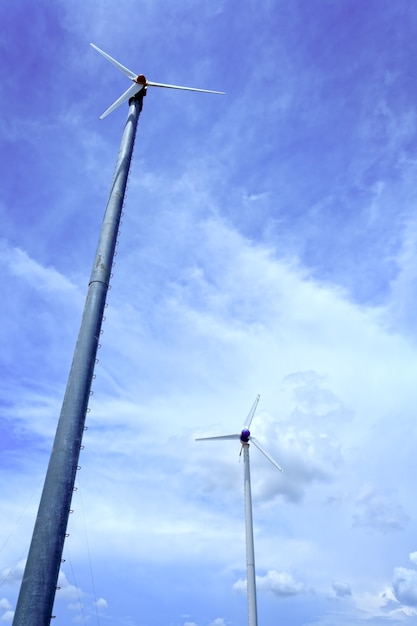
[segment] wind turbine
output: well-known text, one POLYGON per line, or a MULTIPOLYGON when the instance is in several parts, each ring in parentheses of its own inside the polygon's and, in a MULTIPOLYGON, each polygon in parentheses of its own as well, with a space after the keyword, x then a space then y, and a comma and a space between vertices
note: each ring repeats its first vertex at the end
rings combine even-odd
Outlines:
POLYGON ((146 95, 146 91, 149 86, 155 87, 175 89, 208 93, 224 95, 224 92, 202 89, 159 83, 148 81, 143 74, 137 74, 124 66, 112 57, 95 45, 92 42, 90 45, 112 63, 134 83, 100 116, 101 120, 123 103, 134 97, 142 91, 143 95, 146 95))
POLYGON ((120 221, 139 117, 148 86, 163 87, 212 93, 223 93, 206 90, 148 82, 143 75, 137 75, 97 47, 90 44, 132 80, 134 84, 100 117, 103 118, 125 101, 129 101, 129 112, 123 133, 91 275, 83 314, 46 476, 13 621, 13 626, 48 626, 51 620, 54 601, 74 486, 88 405, 104 311, 120 221))
POLYGON ((265 451, 257 439, 254 438, 249 430, 261 395, 258 395, 246 419, 241 432, 236 434, 197 438, 196 441, 217 440, 240 440, 241 446, 240 455, 243 450, 244 466, 244 488, 245 510, 246 546, 247 582, 248 620, 248 626, 257 626, 258 622, 257 615, 257 605, 256 588, 255 565, 252 508, 249 450, 251 441, 258 449, 281 473, 285 470, 265 451))

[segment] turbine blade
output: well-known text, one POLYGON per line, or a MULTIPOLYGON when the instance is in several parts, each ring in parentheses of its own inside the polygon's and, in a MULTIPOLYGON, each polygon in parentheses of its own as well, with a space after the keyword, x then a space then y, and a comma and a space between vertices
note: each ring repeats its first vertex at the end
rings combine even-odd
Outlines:
POLYGON ((139 84, 134 83, 100 116, 101 120, 113 111, 124 102, 128 100, 132 97, 136 95, 144 86, 139 84))
POLYGON ((225 92, 224 92, 202 89, 173 85, 169 84, 165 84, 148 81, 146 82, 147 86, 176 89, 182 90, 186 90, 200 92, 216 94, 225 95, 225 92))
POLYGON ((232 434, 230 435, 217 436, 207 437, 198 438, 194 439, 197 441, 208 440, 216 440, 220 439, 229 440, 233 440, 240 439, 241 434, 232 434))
POLYGON ((246 419, 244 424, 243 429, 249 429, 255 413, 260 397, 260 395, 258 395, 246 419))
POLYGON ((256 439, 252 437, 250 437, 250 442, 254 444, 263 455, 280 471, 282 472, 284 471, 282 467, 272 459, 272 457, 267 453, 256 439))
POLYGON ((90 43, 91 46, 113 64, 123 73, 127 76, 132 80, 134 80, 137 78, 137 74, 133 72, 121 64, 112 57, 106 53, 94 44, 90 43))

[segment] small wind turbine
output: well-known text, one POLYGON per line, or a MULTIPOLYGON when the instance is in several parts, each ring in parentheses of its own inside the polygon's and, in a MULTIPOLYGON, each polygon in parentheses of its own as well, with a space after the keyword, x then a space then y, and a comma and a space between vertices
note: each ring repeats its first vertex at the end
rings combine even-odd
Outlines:
POLYGON ((283 468, 271 458, 271 457, 263 448, 257 439, 252 436, 249 430, 261 395, 258 395, 246 419, 241 432, 236 434, 208 437, 196 438, 196 441, 213 440, 240 440, 241 446, 240 455, 243 450, 244 466, 244 486, 245 508, 246 544, 247 582, 248 616, 248 626, 257 626, 257 608, 256 589, 255 566, 252 509, 249 450, 250 442, 252 442, 258 449, 279 471, 283 472, 283 468))
POLYGON ((90 44, 132 80, 134 84, 100 117, 103 118, 125 101, 129 101, 129 111, 124 129, 94 261, 80 327, 48 467, 13 621, 13 626, 48 626, 53 617, 52 613, 74 486, 88 405, 104 311, 127 182, 132 156, 138 121, 147 87, 152 86, 212 93, 224 93, 148 82, 143 75, 137 75, 97 47, 90 44))

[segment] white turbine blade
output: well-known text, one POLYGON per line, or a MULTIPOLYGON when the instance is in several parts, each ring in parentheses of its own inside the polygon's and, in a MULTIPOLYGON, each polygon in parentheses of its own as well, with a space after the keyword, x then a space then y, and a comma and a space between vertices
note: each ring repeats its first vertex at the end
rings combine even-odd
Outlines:
POLYGON ((158 83, 149 81, 147 81, 146 85, 149 86, 174 89, 185 90, 200 92, 216 94, 225 95, 225 92, 216 91, 189 87, 179 86, 175 85, 158 83))
POLYGON ((263 455, 280 471, 282 472, 284 471, 282 467, 271 458, 268 454, 262 447, 259 442, 255 438, 251 437, 250 438, 250 442, 254 444, 263 455))
POLYGON ((220 439, 229 440, 234 440, 238 439, 239 440, 241 435, 239 434, 232 434, 230 435, 217 436, 207 437, 198 438, 194 439, 197 441, 208 440, 216 440, 220 439))
POLYGON ((246 419, 244 424, 243 429, 249 429, 255 413, 260 397, 260 395, 258 395, 246 419))
POLYGON ((101 120, 113 111, 124 102, 135 96, 144 86, 139 84, 135 83, 127 89, 100 117, 101 120))
POLYGON ((132 80, 136 80, 137 76, 137 73, 135 73, 130 70, 121 64, 112 57, 106 53, 94 44, 90 42, 90 45, 112 63, 122 72, 132 80))

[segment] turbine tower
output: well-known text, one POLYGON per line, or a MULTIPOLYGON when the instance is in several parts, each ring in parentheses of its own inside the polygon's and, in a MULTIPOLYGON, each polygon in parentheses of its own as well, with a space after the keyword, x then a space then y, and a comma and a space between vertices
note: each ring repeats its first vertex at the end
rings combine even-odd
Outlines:
POLYGON ((214 93, 224 93, 207 90, 148 82, 143 74, 138 75, 122 65, 95 45, 91 45, 133 81, 133 85, 102 114, 103 118, 124 102, 129 101, 129 111, 123 133, 89 284, 85 305, 49 463, 13 621, 13 626, 48 626, 51 620, 66 531, 88 404, 104 310, 129 170, 131 162, 138 121, 147 87, 151 86, 214 93))
POLYGON ((254 438, 249 430, 261 395, 258 395, 246 419, 241 432, 236 434, 208 437, 196 438, 196 441, 215 440, 240 440, 244 461, 244 489, 245 511, 246 549, 247 583, 248 621, 248 626, 258 626, 255 563, 253 528, 251 487, 249 449, 251 441, 258 449, 281 473, 284 469, 277 463, 272 458, 263 448, 257 439, 254 438))

